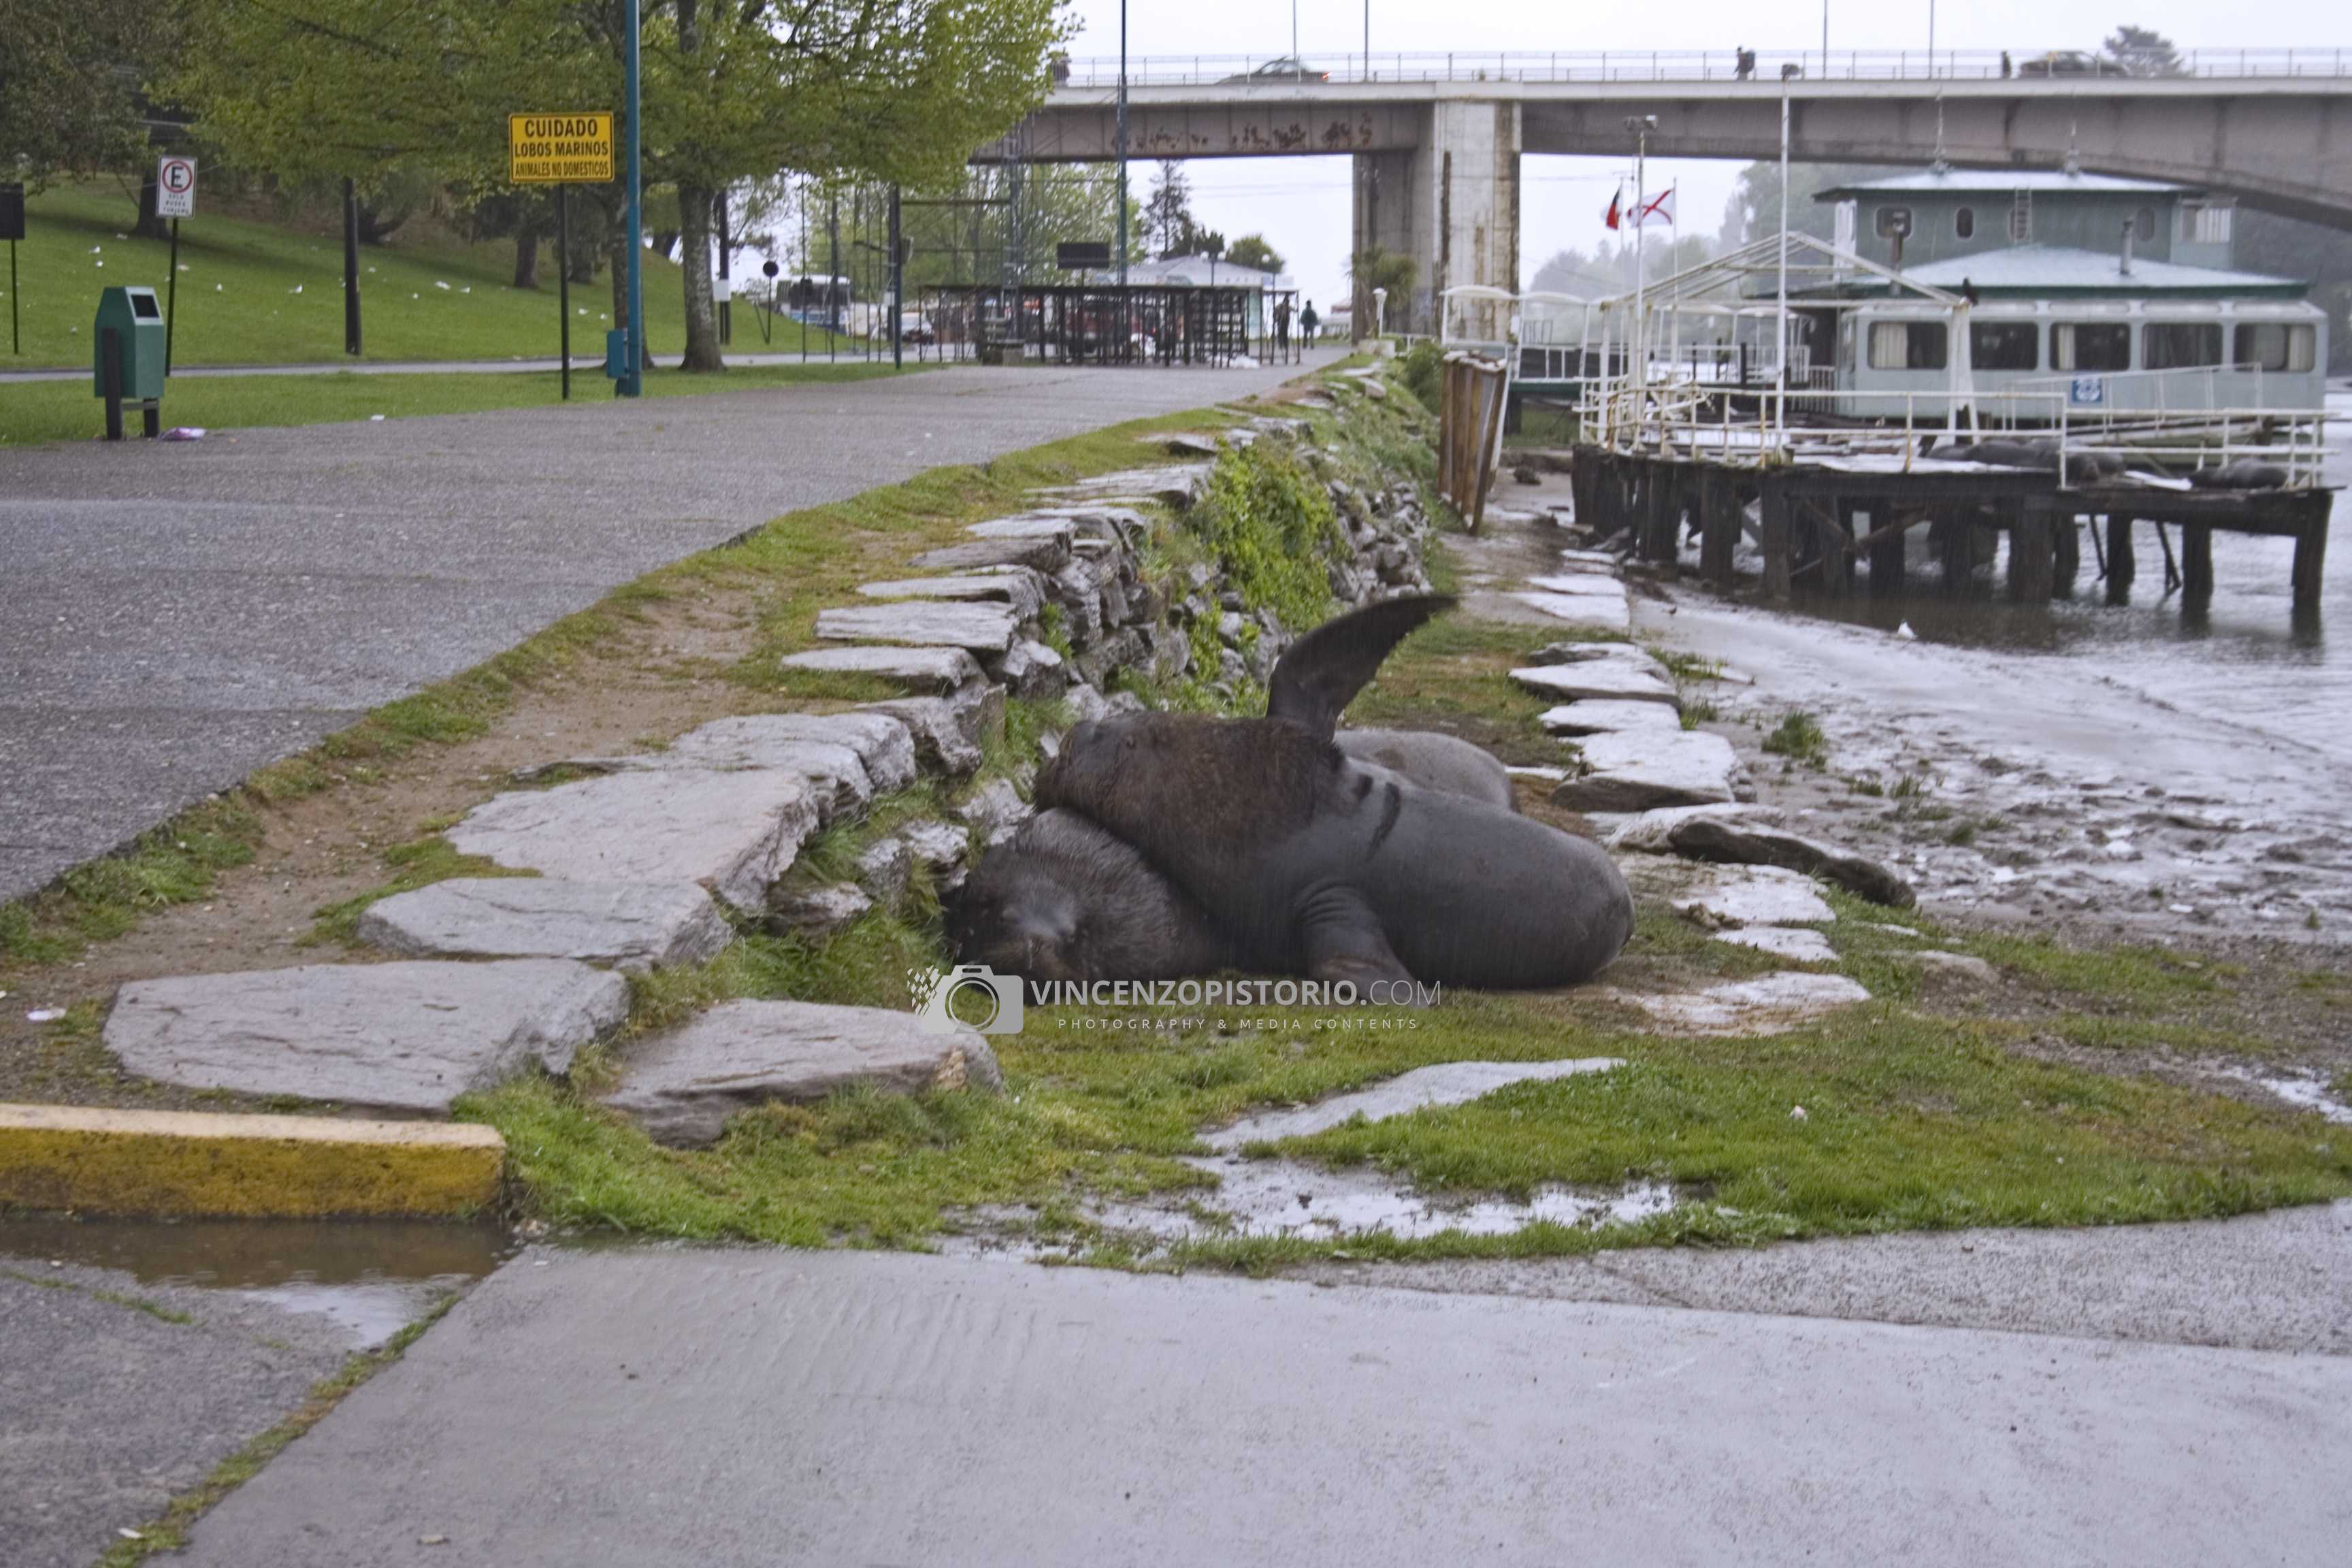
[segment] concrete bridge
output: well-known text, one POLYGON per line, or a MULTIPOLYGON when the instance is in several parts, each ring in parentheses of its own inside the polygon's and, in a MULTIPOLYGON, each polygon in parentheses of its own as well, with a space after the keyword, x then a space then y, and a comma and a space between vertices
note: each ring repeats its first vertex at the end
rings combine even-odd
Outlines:
MULTIPOLYGON (((1654 116, 1651 155, 1749 160, 1778 155, 1782 92, 1789 98, 1792 157, 1802 161, 1926 164, 1938 153, 1961 166, 2052 168, 2074 156, 2085 170, 2206 185, 2259 207, 2352 230, 2352 49, 2194 51, 2166 63, 2168 75, 2127 74, 2151 65, 2065 54, 1759 52, 1745 79, 1733 54, 1354 55, 1271 62, 1232 56, 1128 61, 1128 155, 1137 159, 1348 154, 1355 160, 1353 251, 1378 245, 1415 258, 1420 313, 1445 288, 1466 284, 1517 288, 1521 154, 1629 155, 1628 116, 1654 116)), ((1116 156, 1117 61, 1079 61, 1023 131, 980 153, 974 161, 1103 161, 1116 156)))

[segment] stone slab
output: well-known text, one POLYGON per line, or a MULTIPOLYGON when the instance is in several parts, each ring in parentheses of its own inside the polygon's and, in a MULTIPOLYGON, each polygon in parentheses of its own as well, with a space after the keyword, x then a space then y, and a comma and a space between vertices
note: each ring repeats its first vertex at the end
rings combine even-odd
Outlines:
POLYGON ((1545 592, 1577 596, 1590 596, 1606 599, 1622 599, 1627 595, 1623 583, 1616 576, 1592 573, 1575 573, 1537 576, 1528 579, 1529 588, 1545 592))
POLYGON ((1539 723, 1551 734, 1572 737, 1610 733, 1676 731, 1682 729, 1680 716, 1673 706, 1656 701, 1624 699, 1587 699, 1550 709, 1539 715, 1539 723))
POLYGON ((1571 566, 1601 568, 1613 571, 1622 563, 1621 558, 1614 553, 1605 551, 1580 548, 1560 548, 1558 552, 1561 560, 1571 566))
POLYGON ((703 962, 733 940, 733 931, 706 889, 695 884, 578 881, 533 878, 453 879, 380 900, 360 913, 353 933, 369 945, 410 957, 549 957, 611 964, 631 972, 703 962))
POLYGON ((961 648, 975 654, 1002 654, 1018 635, 1020 619, 1009 607, 983 602, 892 603, 828 608, 818 613, 814 634, 826 640, 880 643, 901 647, 961 648))
POLYGON ((1731 776, 1738 760, 1727 740, 1708 731, 1675 731, 1653 734, 1619 733, 1591 736, 1577 742, 1591 773, 1557 786, 1552 797, 1557 805, 1580 811, 1643 811, 1655 807, 1732 800, 1731 776))
POLYGON ((1674 852, 1699 859, 1783 868, 1829 880, 1873 902, 1905 909, 1916 903, 1916 893, 1909 882, 1883 864, 1790 831, 1754 821, 1696 818, 1676 825, 1668 837, 1674 852))
POLYGON ((1631 605, 1622 595, 1614 600, 1586 594, 1570 594, 1533 591, 1512 593, 1511 597, 1563 622, 1609 631, 1625 632, 1631 629, 1631 605))
POLYGON ((231 1216, 248 1218, 357 1216, 457 1217, 479 1212, 496 1198, 504 1161, 505 1142, 495 1129, 479 1125, 310 1117, 0 1104, 0 1205, 95 1215, 231 1216))
POLYGON ((1761 866, 1708 866, 1689 868, 1694 874, 1684 891, 1669 899, 1669 906, 1680 915, 1709 929, 1762 926, 1790 926, 1831 922, 1836 917, 1808 877, 1779 868, 1761 866))
MULTIPOLYGON (((918 766, 913 738, 903 723, 884 714, 857 711, 826 713, 784 712, 740 716, 715 721, 680 737, 672 752, 695 760, 708 759, 731 766, 782 767, 790 771, 786 761, 798 756, 797 742, 845 746, 855 752, 875 792, 884 794, 904 789, 916 780, 918 766)), ((968 658, 950 661, 959 671, 970 668, 968 658)), ((951 653, 955 650, 921 650, 929 654, 951 653)))
POLYGON ((1539 667, 1606 661, 1647 672, 1662 680, 1672 681, 1672 675, 1664 664, 1642 648, 1624 641, 1563 640, 1547 644, 1527 657, 1527 666, 1539 667))
POLYGON ((920 570, 956 573, 1000 567, 1024 567, 1051 575, 1069 563, 1072 540, 1066 533, 1056 536, 973 539, 926 552, 915 557, 912 564, 920 570))
POLYGON ((790 867, 800 847, 820 824, 820 791, 799 774, 762 769, 723 771, 686 768, 625 772, 537 792, 510 792, 478 807, 446 834, 454 847, 510 868, 537 870, 546 877, 593 882, 693 882, 740 910, 758 912, 767 889, 790 867))
POLYGON ((1549 664, 1514 668, 1509 679, 1529 690, 1565 700, 1639 700, 1667 704, 1680 711, 1680 700, 1672 680, 1628 659, 1593 658, 1569 663, 1549 664))
POLYGON ((1752 803, 1719 802, 1692 805, 1664 807, 1640 812, 1617 826, 1604 841, 1608 848, 1659 854, 1673 854, 1672 832, 1685 821, 1711 817, 1731 818, 1742 821, 1777 822, 1781 815, 1778 808, 1752 803))
POLYGON ((1834 963, 1837 953, 1823 933, 1809 928, 1760 925, 1721 930, 1713 933, 1716 940, 1759 950, 1792 963, 1834 963))
POLYGON ((1542 1081, 1609 1070, 1623 1065, 1620 1058, 1592 1058, 1536 1062, 1457 1061, 1412 1069, 1367 1089, 1334 1096, 1313 1104, 1245 1117, 1202 1138, 1204 1142, 1220 1152, 1239 1150, 1251 1143, 1307 1136, 1341 1125, 1358 1116, 1375 1121, 1431 1107, 1464 1104, 1518 1083, 1542 1081))
POLYGON ((106 1047, 135 1075, 183 1086, 335 1103, 359 1110, 445 1115, 458 1095, 494 1087, 535 1064, 554 1074, 566 1073, 576 1051, 625 1019, 629 1003, 628 984, 620 975, 567 960, 521 959, 479 963, 408 962, 359 965, 324 965, 133 982, 121 988, 103 1031, 106 1047))
MULTIPOLYGON (((857 746, 841 741, 807 739, 789 733, 790 727, 767 723, 768 715, 719 721, 680 737, 669 752, 649 761, 657 765, 769 770, 798 774, 818 790, 824 818, 859 812, 870 802, 876 787, 857 746)), ((904 737, 902 745, 911 761, 911 737, 904 737)))
POLYGON ((1870 994, 1856 982, 1839 974, 1789 971, 1742 981, 1726 982, 1692 993, 1650 994, 1610 990, 1600 993, 1647 1013, 1654 1025, 1670 1033, 1696 1036, 1775 1035, 1790 1031, 1838 1009, 1869 999, 1870 994))
POLYGON ((875 676, 914 692, 935 693, 950 691, 980 676, 979 666, 969 652, 958 647, 865 647, 816 649, 784 656, 779 663, 787 670, 875 676))
POLYGON ((985 540, 1017 540, 1058 539, 1066 543, 1075 539, 1078 529, 1070 516, 1054 514, 1026 514, 989 520, 966 526, 965 532, 973 537, 985 540))
POLYGON ((913 697, 862 705, 860 710, 883 714, 904 724, 912 736, 919 761, 923 767, 960 776, 976 770, 984 758, 978 740, 993 722, 992 710, 1001 718, 1002 690, 976 680, 941 697, 913 697))
POLYGON ((1037 614, 1045 600, 1041 575, 1027 568, 1013 569, 884 581, 861 584, 857 591, 863 596, 884 600, 1000 601, 1008 604, 1018 616, 1025 619, 1037 614))
POLYGON ((620 1085, 604 1101, 638 1123, 655 1141, 672 1146, 703 1146, 718 1141, 731 1115, 770 1101, 810 1102, 853 1087, 902 1093, 967 1087, 1000 1093, 1003 1084, 992 1052, 981 1033, 959 1024, 933 1033, 911 1012, 798 1002, 753 1000, 721 1004, 675 1032, 649 1040, 631 1055, 620 1085))

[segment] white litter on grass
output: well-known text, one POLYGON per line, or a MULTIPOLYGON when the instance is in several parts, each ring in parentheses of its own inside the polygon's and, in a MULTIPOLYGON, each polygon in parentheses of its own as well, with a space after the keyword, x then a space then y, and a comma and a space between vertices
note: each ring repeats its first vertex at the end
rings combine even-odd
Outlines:
POLYGON ((436 279, 434 285, 436 289, 446 290, 452 287, 445 281, 436 279))
POLYGON ((386 416, 380 414, 373 414, 369 416, 370 422, 382 422, 385 420, 386 416))
POLYGON ((289 292, 293 294, 299 295, 304 292, 304 285, 297 284, 289 292))
POLYGON ((173 428, 163 433, 161 438, 167 441, 192 441, 203 439, 208 433, 205 427, 181 426, 173 428))
POLYGON ((53 1022, 65 1016, 65 1009, 58 1007, 44 1007, 29 1010, 26 1016, 27 1021, 35 1024, 53 1022))
POLYGON ((1908 621, 1905 620, 1899 624, 1893 635, 1896 639, 1909 641, 1916 640, 1916 634, 1909 626, 1908 621))

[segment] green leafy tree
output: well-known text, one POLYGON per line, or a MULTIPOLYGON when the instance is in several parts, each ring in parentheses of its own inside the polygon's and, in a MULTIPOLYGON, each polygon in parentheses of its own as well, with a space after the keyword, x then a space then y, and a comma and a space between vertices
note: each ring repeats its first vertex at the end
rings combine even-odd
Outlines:
POLYGON ((26 183, 36 192, 57 181, 136 174, 142 178, 142 231, 155 233, 146 84, 154 62, 171 47, 170 20, 134 0, 0 0, 0 178, 26 183))
POLYGON ((1285 260, 1260 234, 1244 235, 1234 241, 1224 254, 1224 259, 1232 264, 1270 273, 1279 273, 1284 269, 1285 260))
POLYGON ((2162 34, 2151 29, 2124 24, 2105 40, 2102 47, 2107 64, 2127 75, 2138 77, 2175 76, 2184 74, 2186 68, 2173 42, 2162 34))

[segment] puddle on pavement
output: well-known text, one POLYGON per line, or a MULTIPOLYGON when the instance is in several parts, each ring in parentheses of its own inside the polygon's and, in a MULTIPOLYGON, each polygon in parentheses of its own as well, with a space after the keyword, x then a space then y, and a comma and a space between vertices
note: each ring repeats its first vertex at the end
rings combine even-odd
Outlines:
POLYGON ((350 1333, 362 1350, 383 1343, 441 1294, 479 1279, 519 1248, 520 1242, 501 1226, 419 1221, 294 1221, 79 1219, 58 1216, 0 1217, 0 1256, 124 1271, 140 1283, 221 1289, 290 1311, 324 1317, 350 1333))
POLYGON ((1091 1216, 1111 1229, 1142 1232, 1166 1241, 1244 1236, 1339 1239, 1360 1233, 1381 1232, 1400 1239, 1415 1239, 1451 1231, 1470 1235, 1506 1235, 1537 1223, 1593 1226, 1636 1222, 1673 1208, 1676 1197, 1665 1184, 1639 1183, 1617 1192, 1584 1192, 1559 1184, 1537 1188, 1526 1201, 1497 1197, 1461 1198, 1414 1192, 1371 1168, 1330 1169, 1299 1161, 1234 1159, 1188 1162, 1222 1178, 1217 1191, 1196 1201, 1202 1213, 1223 1216, 1224 1224, 1188 1212, 1133 1205, 1105 1205, 1091 1216))

